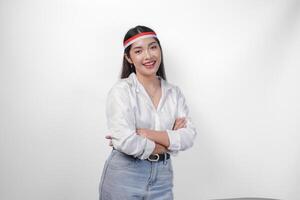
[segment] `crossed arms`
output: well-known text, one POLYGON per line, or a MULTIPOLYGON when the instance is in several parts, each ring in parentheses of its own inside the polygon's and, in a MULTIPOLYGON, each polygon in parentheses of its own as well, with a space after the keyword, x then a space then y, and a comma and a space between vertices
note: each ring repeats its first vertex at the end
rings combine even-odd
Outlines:
MULTIPOLYGON (((153 152, 151 153, 154 154, 159 154, 167 152, 169 147, 170 143, 168 135, 166 131, 157 131, 149 129, 145 129, 141 128, 143 129, 137 129, 136 131, 137 135, 139 135, 149 139, 155 142, 155 147, 153 152)), ((176 130, 187 127, 186 126, 186 120, 183 116, 183 118, 177 118, 174 123, 173 130, 176 130)), ((107 135, 105 138, 110 140, 109 145, 112 146, 113 146, 112 141, 112 137, 111 135, 107 135)))

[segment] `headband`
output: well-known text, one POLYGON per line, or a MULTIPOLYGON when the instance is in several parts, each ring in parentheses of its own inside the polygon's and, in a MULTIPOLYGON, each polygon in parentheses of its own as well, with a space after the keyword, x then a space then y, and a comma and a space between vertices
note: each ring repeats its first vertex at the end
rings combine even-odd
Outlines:
POLYGON ((128 39, 123 43, 124 47, 124 49, 125 49, 129 46, 136 41, 140 39, 152 37, 157 37, 155 32, 144 32, 140 33, 131 37, 128 39))

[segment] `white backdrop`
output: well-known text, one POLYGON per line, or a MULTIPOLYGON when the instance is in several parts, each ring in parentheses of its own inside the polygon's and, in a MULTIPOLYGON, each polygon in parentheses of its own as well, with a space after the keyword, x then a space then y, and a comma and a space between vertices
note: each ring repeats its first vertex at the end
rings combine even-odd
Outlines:
POLYGON ((190 199, 200 200, 235 197, 265 197, 292 200, 300 199, 300 124, 300 78, 300 2, 296 0, 195 1, 190 0, 180 1, 148 1, 50 0, 17 0, 7 1, 1 0, 0 5, 0 88, 1 92, 0 131, 0 200, 70 200, 97 199, 99 181, 104 163, 110 151, 104 136, 107 132, 104 103, 108 91, 117 80, 120 72, 123 49, 122 40, 127 30, 135 25, 147 25, 157 32, 162 44, 168 81, 177 85, 183 90, 190 108, 192 118, 198 129, 198 134, 194 147, 173 159, 175 175, 174 182, 175 200, 190 199))

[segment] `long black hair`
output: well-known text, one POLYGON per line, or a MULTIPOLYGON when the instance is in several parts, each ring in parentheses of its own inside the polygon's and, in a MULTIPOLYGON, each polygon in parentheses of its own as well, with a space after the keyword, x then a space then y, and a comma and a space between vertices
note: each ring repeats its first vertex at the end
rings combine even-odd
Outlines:
MULTIPOLYGON (((125 50, 124 48, 123 64, 121 74, 121 78, 126 78, 132 73, 136 73, 136 71, 134 66, 134 64, 132 68, 131 65, 127 60, 125 57, 126 54, 129 58, 130 57, 129 52, 132 46, 133 45, 129 45, 125 50)), ((151 28, 144 26, 138 25, 138 26, 131 28, 126 34, 124 38, 123 43, 128 39, 140 33, 147 32, 154 32, 151 28)), ((156 37, 153 38, 157 41, 161 51, 161 62, 158 70, 156 74, 165 80, 166 80, 166 76, 164 66, 163 58, 163 54, 160 42, 158 38, 156 37)))

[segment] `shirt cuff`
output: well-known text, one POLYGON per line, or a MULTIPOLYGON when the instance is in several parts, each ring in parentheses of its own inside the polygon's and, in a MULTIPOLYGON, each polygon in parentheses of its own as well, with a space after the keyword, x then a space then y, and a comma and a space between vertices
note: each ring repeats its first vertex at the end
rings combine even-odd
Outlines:
POLYGON ((142 155, 139 156, 139 159, 143 160, 146 159, 151 155, 155 148, 155 142, 154 142, 151 140, 150 139, 146 139, 146 143, 145 148, 142 154, 142 155))
POLYGON ((168 150, 173 151, 179 151, 181 147, 180 142, 180 136, 178 132, 173 130, 166 130, 167 134, 168 134, 169 140, 170 146, 169 144, 168 150))

